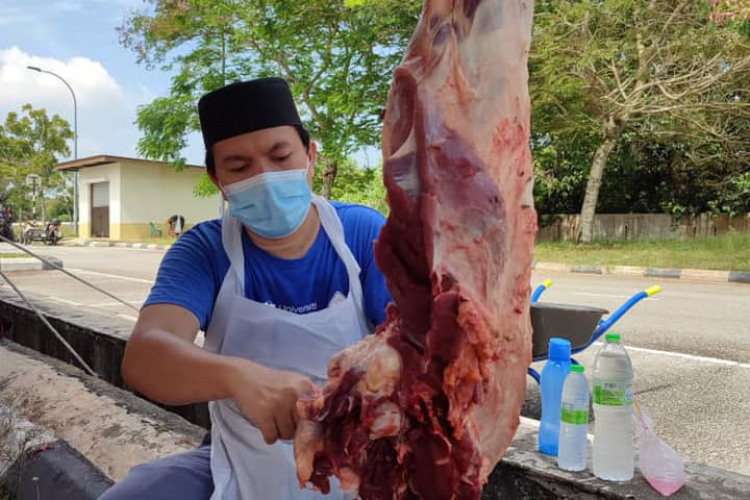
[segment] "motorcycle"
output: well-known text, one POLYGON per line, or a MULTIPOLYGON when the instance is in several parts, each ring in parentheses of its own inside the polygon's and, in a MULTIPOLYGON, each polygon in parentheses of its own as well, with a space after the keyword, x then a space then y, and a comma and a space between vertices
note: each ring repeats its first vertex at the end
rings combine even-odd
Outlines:
POLYGON ((53 220, 48 222, 43 229, 39 227, 33 222, 28 222, 26 223, 21 236, 21 240, 22 244, 29 245, 34 241, 41 241, 48 245, 57 245, 62 238, 62 234, 60 228, 61 222, 57 220, 53 220))
POLYGON ((12 227, 12 218, 7 214, 5 210, 0 210, 0 236, 1 236, 11 241, 15 241, 14 234, 12 227))

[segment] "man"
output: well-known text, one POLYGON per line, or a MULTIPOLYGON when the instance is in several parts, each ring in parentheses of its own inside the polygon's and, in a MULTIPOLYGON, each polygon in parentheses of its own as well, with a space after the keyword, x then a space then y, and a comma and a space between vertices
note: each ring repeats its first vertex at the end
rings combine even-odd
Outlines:
POLYGON ((169 235, 172 237, 178 237, 182 233, 184 226, 185 221, 184 216, 176 214, 170 217, 167 222, 169 227, 169 235))
POLYGON ((390 300, 382 274, 375 265, 372 248, 385 219, 374 210, 357 205, 332 203, 311 195, 310 187, 317 148, 303 127, 289 89, 283 79, 269 78, 230 85, 203 97, 198 104, 209 175, 230 205, 222 220, 202 223, 183 234, 165 256, 154 285, 128 343, 123 362, 125 382, 152 399, 174 405, 211 400, 211 446, 136 467, 126 479, 108 491, 102 499, 260 500, 349 499, 338 489, 325 496, 298 487, 291 443, 298 419, 293 409, 300 395, 325 379, 327 362, 334 353, 361 339, 383 320, 385 306, 390 300), (193 344, 199 330, 207 331, 204 351, 193 344))

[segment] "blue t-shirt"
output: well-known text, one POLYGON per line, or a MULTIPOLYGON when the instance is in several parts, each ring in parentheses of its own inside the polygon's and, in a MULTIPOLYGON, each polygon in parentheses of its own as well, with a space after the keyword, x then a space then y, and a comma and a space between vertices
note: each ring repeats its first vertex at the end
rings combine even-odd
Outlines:
MULTIPOLYGON (((245 260, 245 296, 254 301, 272 304, 279 308, 302 314, 325 309, 333 299, 347 296, 349 289, 347 270, 321 226, 318 236, 310 249, 303 258, 291 260, 278 258, 257 247, 243 230, 242 237, 245 260)), ((201 223, 184 233, 167 252, 160 266, 156 280, 144 305, 161 303, 179 305, 191 311, 199 319, 202 331, 207 329, 219 291, 230 264, 221 240, 221 219, 201 223)), ((363 288, 365 315, 374 326, 383 322, 386 305, 392 301, 383 277, 374 260, 373 245, 385 220, 379 212, 366 206, 337 202, 331 202, 341 220, 345 235, 345 241, 361 268, 360 280, 363 288)))

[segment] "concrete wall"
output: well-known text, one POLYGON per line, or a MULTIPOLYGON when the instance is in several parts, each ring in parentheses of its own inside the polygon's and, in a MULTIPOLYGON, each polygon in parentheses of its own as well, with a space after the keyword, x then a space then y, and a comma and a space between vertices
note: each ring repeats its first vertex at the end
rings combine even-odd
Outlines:
POLYGON ((172 215, 179 213, 185 217, 187 228, 199 222, 219 217, 219 195, 209 198, 196 198, 192 190, 205 169, 188 167, 179 172, 162 163, 122 162, 80 169, 79 218, 79 236, 84 237, 91 237, 91 183, 109 182, 110 224, 110 239, 116 240, 141 239, 150 237, 150 222, 154 222, 167 235, 168 230, 167 219, 172 215))
POLYGON ((166 221, 171 215, 180 214, 184 216, 187 224, 193 225, 202 221, 219 217, 219 197, 201 198, 194 197, 193 190, 201 175, 205 172, 202 168, 188 167, 178 172, 168 165, 156 163, 151 164, 122 162, 121 166, 122 216, 120 222, 122 226, 122 239, 144 238, 149 236, 150 228, 149 222, 153 221, 167 233, 166 221))
MULTIPOLYGON (((671 238, 688 239, 723 235, 733 230, 750 234, 750 213, 731 217, 727 214, 714 215, 710 214, 701 214, 697 216, 686 216, 676 219, 667 214, 600 214, 595 216, 594 225, 594 237, 598 239, 666 239, 671 238)), ((576 241, 580 215, 540 215, 537 241, 576 241)))

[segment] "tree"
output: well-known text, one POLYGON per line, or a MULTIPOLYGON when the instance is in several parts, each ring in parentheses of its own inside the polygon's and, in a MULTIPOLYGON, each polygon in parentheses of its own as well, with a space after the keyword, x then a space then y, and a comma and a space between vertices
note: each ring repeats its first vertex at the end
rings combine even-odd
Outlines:
POLYGON ((137 52, 140 63, 176 71, 169 95, 138 109, 138 125, 144 134, 139 144, 139 154, 183 166, 181 154, 187 133, 199 129, 194 102, 203 94, 234 80, 271 75, 283 76, 290 84, 310 133, 321 140, 324 176, 323 195, 330 195, 339 164, 358 148, 379 143, 381 114, 390 84, 390 75, 397 65, 418 18, 420 2, 317 0, 301 2, 289 0, 148 0, 152 9, 131 15, 119 29, 122 43, 137 52))
POLYGON ((582 207, 579 242, 589 243, 593 236, 593 221, 606 164, 623 133, 636 127, 641 136, 686 138, 694 142, 690 152, 697 159, 714 157, 718 152, 708 144, 719 145, 718 153, 728 160, 744 153, 742 126, 750 115, 750 102, 746 82, 750 80, 750 47, 747 39, 735 30, 723 29, 710 19, 712 5, 708 1, 684 0, 582 0, 572 1, 546 0, 538 3, 535 38, 531 56, 533 74, 532 95, 541 105, 557 111, 556 120, 578 128, 580 134, 595 133, 598 137, 598 145, 593 155, 582 207))
POLYGON ((42 215, 45 216, 44 193, 65 190, 66 180, 61 172, 57 172, 54 167, 58 162, 58 157, 71 155, 66 141, 73 138, 73 133, 68 122, 56 115, 49 118, 45 109, 34 109, 29 103, 21 108, 21 114, 12 111, 7 115, 4 125, 0 125, 0 195, 12 190, 9 200, 21 209, 28 208, 29 188, 24 184, 27 174, 38 174, 42 180, 41 190, 38 194, 41 200, 42 215))
MULTIPOLYGON (((349 158, 340 162, 338 170, 337 181, 330 193, 331 198, 339 201, 355 203, 366 205, 377 210, 386 216, 389 210, 386 201, 386 191, 382 179, 382 164, 375 168, 360 168, 353 159, 349 158)), ((315 172, 313 187, 316 192, 321 192, 325 184, 325 171, 320 169, 315 172)))

